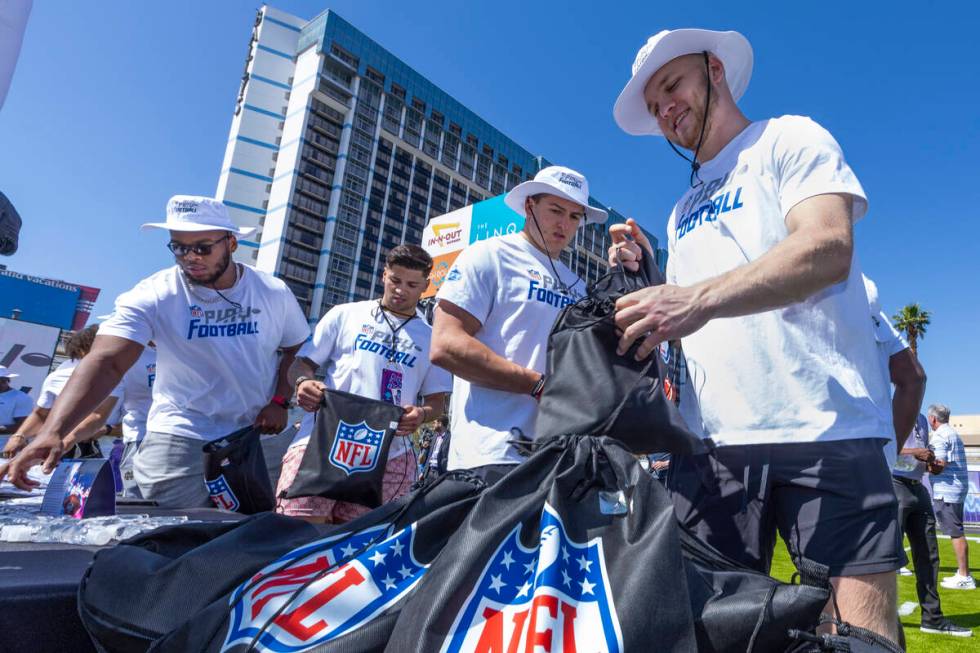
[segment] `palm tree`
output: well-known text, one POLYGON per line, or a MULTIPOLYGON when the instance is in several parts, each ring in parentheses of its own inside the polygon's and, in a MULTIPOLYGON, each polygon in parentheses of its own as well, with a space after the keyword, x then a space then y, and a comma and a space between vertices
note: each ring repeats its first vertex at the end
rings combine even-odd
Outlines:
POLYGON ((917 356, 917 339, 925 337, 927 328, 930 323, 930 313, 922 309, 916 302, 905 306, 897 313, 892 318, 895 328, 906 335, 908 342, 913 354, 917 356))

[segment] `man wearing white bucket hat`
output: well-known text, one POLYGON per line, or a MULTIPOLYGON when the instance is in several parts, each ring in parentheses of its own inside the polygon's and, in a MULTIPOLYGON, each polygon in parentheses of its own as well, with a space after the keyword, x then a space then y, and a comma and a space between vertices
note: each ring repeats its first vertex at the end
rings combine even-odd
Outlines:
POLYGON ((9 370, 6 366, 0 365, 0 436, 8 436, 16 431, 33 409, 33 403, 29 395, 11 386, 10 381, 18 376, 9 370))
MULTIPOLYGON (((763 571, 768 571, 779 530, 793 553, 829 566, 843 618, 898 642, 895 572, 905 562, 897 520, 897 505, 882 445, 894 436, 887 379, 881 374, 861 274, 853 246, 853 223, 867 212, 866 195, 834 138, 811 119, 797 115, 750 122, 736 104, 747 88, 754 60, 747 38, 736 32, 683 29, 657 33, 637 52, 631 78, 615 103, 614 119, 628 134, 665 136, 670 147, 691 163, 689 185, 669 217, 667 284, 628 295, 617 302, 616 324, 623 332, 620 354, 642 337, 637 356, 643 359, 663 340, 681 339, 698 408, 688 412, 689 421, 719 446, 710 456, 674 456, 667 482, 679 521, 726 554, 763 571)), ((629 268, 651 251, 635 222, 612 228, 611 263, 621 256, 629 268)))
POLYGON ((517 185, 504 197, 507 206, 526 217, 523 231, 475 243, 461 253, 438 291, 434 322, 431 361, 455 374, 452 399, 449 469, 471 468, 493 483, 523 459, 508 442, 515 438, 514 428, 525 437, 532 438, 538 398, 544 386, 548 334, 561 309, 585 294, 579 278, 559 260, 560 252, 571 243, 580 224, 606 222, 606 212, 589 205, 588 180, 581 174, 568 168, 553 166, 542 169, 533 180, 517 185))
POLYGON ((175 196, 168 202, 166 222, 145 224, 143 228, 168 229, 176 265, 149 276, 117 299, 113 316, 101 325, 94 347, 71 378, 37 438, 4 471, 16 486, 27 488, 32 485, 25 472, 34 463, 43 459, 50 470, 61 457, 61 436, 105 397, 139 357, 144 346, 152 339, 157 347, 157 365, 146 435, 134 460, 135 479, 143 496, 169 508, 207 506, 209 495, 204 481, 201 447, 205 441, 222 437, 251 424, 268 433, 277 433, 286 426, 289 389, 286 373, 296 351, 309 335, 309 326, 292 292, 281 280, 248 266, 232 263, 231 255, 237 247, 236 237, 253 231, 236 227, 221 201, 195 196, 175 196))

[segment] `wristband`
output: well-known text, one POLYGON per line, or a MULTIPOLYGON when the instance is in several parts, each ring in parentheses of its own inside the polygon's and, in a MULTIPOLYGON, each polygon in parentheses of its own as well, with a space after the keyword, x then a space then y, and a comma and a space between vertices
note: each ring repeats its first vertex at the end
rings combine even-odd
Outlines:
POLYGON ((272 398, 270 403, 276 404, 282 408, 288 410, 291 406, 290 400, 281 395, 274 395, 272 398))
POLYGON ((544 388, 546 377, 543 373, 533 387, 530 393, 530 395, 536 399, 540 399, 542 393, 544 388))
POLYGON ((312 377, 306 376, 298 376, 295 385, 295 389, 297 392, 302 383, 309 381, 316 380, 312 377))

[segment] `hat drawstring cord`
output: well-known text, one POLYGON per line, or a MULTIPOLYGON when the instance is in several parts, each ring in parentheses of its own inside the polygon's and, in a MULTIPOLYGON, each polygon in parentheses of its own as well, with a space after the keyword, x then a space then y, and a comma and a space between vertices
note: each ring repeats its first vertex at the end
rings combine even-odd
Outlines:
POLYGON ((673 143, 669 138, 666 138, 668 144, 673 150, 677 154, 691 164, 691 172, 689 183, 692 188, 704 183, 699 174, 699 170, 701 165, 698 160, 698 156, 703 143, 708 116, 711 94, 711 89, 709 59, 707 50, 702 52, 705 64, 707 89, 704 113, 698 142, 694 151, 694 158, 690 158, 681 152, 673 143), (698 181, 697 185, 694 183, 695 177, 698 181))

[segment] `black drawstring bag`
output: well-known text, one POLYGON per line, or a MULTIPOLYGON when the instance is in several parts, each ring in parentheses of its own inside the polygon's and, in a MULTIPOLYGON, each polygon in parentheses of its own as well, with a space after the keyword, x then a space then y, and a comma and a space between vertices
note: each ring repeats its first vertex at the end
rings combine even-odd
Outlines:
POLYGON ((375 508, 382 504, 383 479, 389 452, 397 425, 403 411, 399 406, 341 391, 327 390, 322 404, 317 412, 309 442, 292 485, 285 492, 286 499, 315 495, 375 508))
POLYGON ((620 441, 636 454, 664 452, 683 454, 703 452, 707 444, 689 431, 675 403, 677 388, 671 386, 671 371, 679 368, 680 351, 664 348, 674 360, 670 366, 659 351, 654 351, 645 361, 636 361, 633 356, 639 341, 622 357, 615 352, 619 340, 614 321, 615 301, 627 293, 665 282, 651 255, 646 255, 637 273, 628 272, 623 266, 617 266, 590 286, 587 296, 562 310, 549 336, 546 381, 540 401, 535 429, 535 438, 577 434, 599 436, 604 435, 620 441))
POLYGON ((318 526, 276 514, 260 515, 218 532, 210 541, 185 526, 159 530, 98 554, 82 583, 78 599, 83 622, 100 649, 112 653, 127 651, 241 653, 248 651, 299 651, 341 653, 382 650, 401 609, 477 499, 486 484, 468 472, 452 472, 426 488, 400 498, 344 525, 318 526))
POLYGON ((684 533, 675 520, 672 504, 663 487, 648 474, 622 444, 608 438, 569 436, 534 442, 532 456, 481 495, 403 609, 385 650, 389 653, 432 653, 450 651, 636 651, 726 653, 783 651, 797 643, 792 632, 813 634, 830 593, 825 567, 808 567, 802 585, 786 584, 739 565, 684 533))
POLYGON ((218 509, 250 515, 271 510, 275 507, 274 493, 262 451, 259 431, 253 426, 248 426, 227 436, 209 442, 203 446, 204 466, 204 479, 212 501, 218 509))

